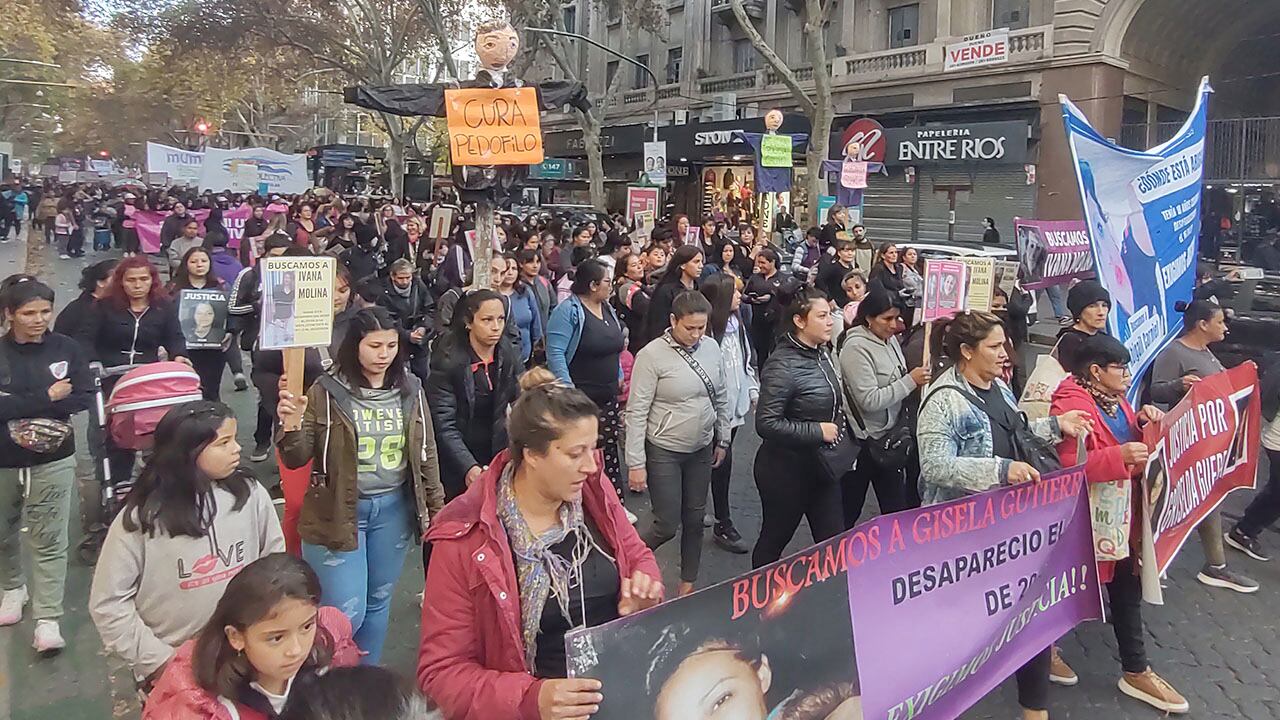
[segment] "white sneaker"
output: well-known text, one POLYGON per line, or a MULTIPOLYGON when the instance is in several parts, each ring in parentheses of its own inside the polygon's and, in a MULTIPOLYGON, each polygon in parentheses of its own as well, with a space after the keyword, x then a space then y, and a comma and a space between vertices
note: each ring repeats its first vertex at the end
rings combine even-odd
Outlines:
POLYGON ((630 524, 635 525, 638 521, 638 517, 633 513, 629 510, 624 508, 625 513, 628 520, 630 524))
POLYGON ((64 253, 59 255, 59 259, 66 260, 71 259, 71 255, 64 253))
POLYGON ((15 589, 4 591, 3 596, 0 600, 0 626, 10 626, 18 623, 22 620, 23 609, 29 598, 26 586, 24 585, 15 589))
POLYGON ((55 654, 65 648, 66 644, 61 634, 58 622, 54 620, 38 620, 35 625, 33 647, 39 654, 55 654))

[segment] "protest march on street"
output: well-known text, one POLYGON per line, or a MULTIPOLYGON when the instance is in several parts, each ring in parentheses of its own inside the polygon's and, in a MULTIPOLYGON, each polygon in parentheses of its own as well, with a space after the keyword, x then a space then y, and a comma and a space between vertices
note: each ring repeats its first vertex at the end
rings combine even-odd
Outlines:
POLYGON ((1280 486, 1280 111, 1278 8, 1242 0, 1097 0, 1074 12, 1046 0, 877 0, 721 3, 386 0, 328 6, 319 0, 220 0, 155 8, 18 0, 14 30, 0 35, 0 536, 0 719, 302 720, 936 720, 1190 717, 1280 720, 1280 633, 1273 615, 1280 486))

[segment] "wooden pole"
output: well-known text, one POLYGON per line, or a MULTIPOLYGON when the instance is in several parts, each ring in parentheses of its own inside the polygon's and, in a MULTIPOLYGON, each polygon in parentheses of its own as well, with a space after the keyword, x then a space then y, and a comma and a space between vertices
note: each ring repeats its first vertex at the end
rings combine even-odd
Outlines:
POLYGON ((284 370, 286 375, 286 390, 295 398, 301 397, 305 392, 304 384, 305 362, 305 348, 299 347, 282 349, 284 370))
POLYGON ((933 326, 933 321, 927 321, 924 325, 925 338, 924 339, 922 361, 922 367, 931 371, 931 345, 933 326))
POLYGON ((492 254, 492 244, 495 234, 494 207, 490 199, 484 198, 476 202, 476 240, 472 258, 473 270, 473 281, 469 289, 487 289, 491 287, 489 273, 492 254))

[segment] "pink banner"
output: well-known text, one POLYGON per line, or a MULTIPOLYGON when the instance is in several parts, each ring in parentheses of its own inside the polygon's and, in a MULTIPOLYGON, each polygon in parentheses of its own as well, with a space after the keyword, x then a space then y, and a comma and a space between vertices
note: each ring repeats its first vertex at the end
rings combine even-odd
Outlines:
MULTIPOLYGON (((157 211, 138 211, 133 215, 142 251, 146 253, 156 253, 160 251, 160 230, 164 220, 172 213, 157 211)), ((223 212, 223 224, 227 231, 229 240, 228 245, 232 248, 238 248, 242 237, 247 219, 252 216, 252 207, 247 204, 223 212)), ((204 222, 209 214, 209 209, 193 210, 190 214, 200 222, 200 235, 204 235, 204 222)))

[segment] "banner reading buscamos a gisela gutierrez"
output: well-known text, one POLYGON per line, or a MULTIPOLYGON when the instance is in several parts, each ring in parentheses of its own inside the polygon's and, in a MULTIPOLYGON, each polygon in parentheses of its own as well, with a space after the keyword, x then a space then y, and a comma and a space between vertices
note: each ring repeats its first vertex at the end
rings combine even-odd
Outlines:
POLYGON ((1261 410, 1257 368, 1251 361, 1201 380, 1159 422, 1146 426, 1143 437, 1151 451, 1144 478, 1143 546, 1144 595, 1149 602, 1161 603, 1159 575, 1165 572, 1191 532, 1232 490, 1255 487, 1260 441, 1261 410))
MULTIPOLYGON (((1139 378, 1178 331, 1176 301, 1191 301, 1194 285, 1200 221, 1200 203, 1208 98, 1211 91, 1206 77, 1201 83, 1197 104, 1183 126, 1168 142, 1146 151, 1131 150, 1112 143, 1090 125, 1084 114, 1064 96, 1060 96, 1069 143, 1073 153, 1085 219, 1099 281, 1111 294, 1112 309, 1108 319, 1110 333, 1126 345, 1132 358, 1131 371, 1139 378)), ((1133 383, 1129 401, 1136 405, 1142 383, 1133 383)))
POLYGON ((1101 617, 1101 591, 1097 578, 1084 466, 1044 475, 1041 482, 999 489, 943 504, 878 518, 860 528, 878 550, 848 570, 849 595, 864 718, 871 720, 953 720, 1079 622, 1101 617))

